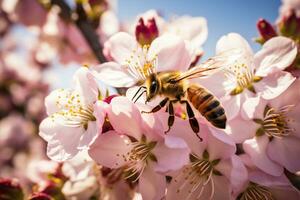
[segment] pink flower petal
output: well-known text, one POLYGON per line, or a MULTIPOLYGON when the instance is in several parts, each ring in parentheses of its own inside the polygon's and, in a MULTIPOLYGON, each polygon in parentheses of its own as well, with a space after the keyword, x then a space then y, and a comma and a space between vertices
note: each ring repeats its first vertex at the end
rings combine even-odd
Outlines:
POLYGON ((134 37, 124 32, 119 32, 114 35, 105 43, 104 47, 104 51, 109 52, 108 54, 113 58, 113 60, 120 64, 126 63, 125 62, 125 60, 129 58, 134 50, 138 47, 138 45, 134 37))
POLYGON ((202 143, 200 140, 195 134, 192 130, 188 121, 189 120, 185 120, 177 119, 176 120, 168 135, 173 136, 175 136, 183 139, 188 145, 188 146, 191 150, 191 152, 197 155, 201 156, 207 145, 207 140, 208 130, 207 126, 203 124, 199 124, 200 128, 200 132, 197 134, 203 139, 202 143))
POLYGON ((222 131, 218 129, 210 128, 210 131, 207 137, 207 142, 208 142, 207 146, 207 150, 209 153, 210 159, 222 159, 230 157, 234 154, 236 150, 236 146, 233 140, 226 134, 222 131))
MULTIPOLYGON (((214 183, 214 190, 215 190, 213 198, 214 199, 230 200, 231 192, 230 183, 226 177, 222 176, 215 176, 213 177, 214 183)), ((203 199, 207 199, 209 198, 205 198, 203 199)))
POLYGON ((96 81, 94 77, 88 69, 89 68, 84 67, 80 67, 75 73, 73 78, 75 83, 75 89, 79 94, 82 98, 83 104, 86 105, 90 105, 94 103, 98 98, 98 86, 96 81))
POLYGON ((227 124, 226 133, 233 139, 235 143, 241 143, 245 141, 247 139, 249 139, 255 136, 256 131, 259 127, 260 126, 253 121, 245 120, 241 119, 243 118, 238 117, 234 119, 229 121, 227 124))
POLYGON ((166 135, 164 143, 158 143, 156 147, 153 152, 156 157, 158 161, 155 166, 155 171, 162 172, 166 172, 170 170, 177 170, 179 169, 189 162, 189 156, 190 150, 189 148, 183 139, 177 137, 166 135))
POLYGON ((88 149, 90 145, 94 142, 98 135, 100 134, 97 129, 98 129, 99 124, 95 121, 89 121, 88 124, 87 129, 82 135, 80 139, 80 140, 79 144, 77 148, 80 149, 88 149))
POLYGON ((148 52, 149 60, 155 59, 157 55, 157 71, 180 70, 182 71, 187 70, 190 65, 192 59, 190 54, 183 39, 171 34, 165 34, 157 38, 152 42, 148 52))
POLYGON ((91 67, 91 71, 92 70, 94 75, 101 81, 108 85, 115 87, 129 87, 133 86, 136 82, 137 81, 135 77, 131 76, 126 69, 117 63, 113 62, 107 62, 102 64, 91 67))
POLYGON ((238 94, 240 95, 229 96, 229 95, 222 98, 220 100, 222 103, 224 110, 225 108, 225 113, 228 121, 235 118, 240 112, 241 104, 241 95, 245 95, 243 94, 238 94))
POLYGON ((249 173, 249 178, 252 182, 268 187, 268 189, 272 194, 273 197, 277 199, 299 199, 300 195, 296 188, 295 189, 283 173, 281 176, 272 176, 258 170, 256 170, 249 173))
POLYGON ((246 99, 242 106, 243 108, 241 111, 241 115, 244 119, 249 120, 251 120, 255 118, 260 119, 261 119, 264 117, 263 115, 266 104, 267 106, 267 101, 263 99, 259 96, 255 96, 257 97, 254 97, 246 99))
POLYGON ((270 191, 276 200, 277 199, 289 199, 293 200, 293 199, 297 200, 295 199, 300 199, 300 195, 298 190, 297 189, 290 186, 285 186, 287 187, 274 187, 270 189, 270 191))
POLYGON ((279 36, 273 38, 269 40, 263 45, 262 50, 261 50, 255 55, 254 59, 254 63, 257 68, 256 75, 264 77, 271 73, 272 73, 283 70, 292 64, 297 54, 297 47, 295 43, 290 39, 285 37, 279 36))
POLYGON ((253 162, 257 167, 265 172, 274 176, 278 176, 282 174, 283 170, 283 169, 280 165, 276 163, 271 160, 270 159, 267 154, 267 147, 269 143, 269 138, 266 136, 259 136, 261 137, 256 137, 252 139, 246 140, 243 144, 244 151, 250 156, 253 162))
POLYGON ((194 81, 207 89, 213 94, 217 97, 219 98, 223 97, 226 93, 226 90, 224 86, 224 82, 226 81, 226 77, 224 75, 223 71, 222 71, 215 73, 210 76, 202 78, 196 79, 194 79, 194 81))
POLYGON ((57 112, 62 109, 62 106, 66 105, 68 101, 72 94, 72 92, 71 90, 61 89, 57 89, 53 91, 45 98, 45 103, 47 114, 50 115, 56 112, 57 112))
POLYGON ((47 156, 53 160, 59 162, 61 162, 69 159, 75 156, 79 151, 77 148, 78 145, 83 131, 82 129, 84 128, 80 127, 77 127, 77 128, 62 126, 57 126, 57 130, 53 130, 54 134, 52 138, 48 141, 47 150, 47 156))
POLYGON ((229 33, 229 34, 222 36, 218 41, 216 47, 216 54, 230 50, 235 48, 242 49, 245 51, 246 55, 250 55, 248 56, 252 57, 252 50, 250 46, 246 40, 240 35, 236 33, 229 33))
POLYGON ((122 155, 124 155, 131 150, 131 145, 128 145, 129 140, 126 136, 122 135, 120 135, 114 131, 109 131, 99 136, 91 146, 88 153, 89 153, 90 157, 99 164, 100 164, 106 167, 113 168, 118 168, 122 166, 126 163, 123 158, 122 155))
POLYGON ((272 160, 280 164, 286 168, 288 170, 294 173, 299 171, 300 169, 300 161, 299 157, 300 153, 300 148, 299 143, 300 145, 300 139, 295 137, 288 136, 281 139, 274 138, 269 144, 267 149, 268 155, 272 160))
POLYGON ((141 125, 142 121, 140 112, 134 103, 127 98, 125 97, 120 97, 122 96, 113 98, 110 104, 110 109, 108 109, 108 117, 112 126, 118 133, 123 134, 129 135, 137 139, 139 139, 142 135, 142 129, 141 125))
POLYGON ((300 116, 300 104, 296 105, 298 106, 293 107, 291 111, 286 114, 288 119, 290 119, 289 123, 288 124, 290 129, 291 127, 293 130, 292 134, 297 137, 300 138, 300 120, 299 122, 300 116))
MULTIPOLYGON (((295 106, 299 104, 300 100, 300 89, 299 91, 300 85, 300 79, 296 79, 281 95, 274 99, 273 99, 269 102, 270 106, 274 108, 279 109, 284 106, 290 105, 294 105, 295 106)), ((294 107, 290 110, 292 111, 296 108, 294 107)))
POLYGON ((258 170, 253 170, 250 172, 249 173, 249 180, 253 182, 257 183, 264 186, 271 187, 278 187, 289 186, 291 185, 289 181, 283 173, 278 176, 274 176, 267 174, 264 172, 257 169, 258 170))
POLYGON ((166 184, 165 176, 159 174, 154 172, 152 168, 153 167, 148 166, 143 172, 139 180, 138 190, 141 194, 143 198, 143 200, 147 200, 162 199, 165 194, 166 184))
POLYGON ((281 71, 281 72, 274 73, 269 75, 266 77, 265 77, 260 81, 254 85, 257 93, 261 92, 261 95, 264 99, 269 100, 275 98, 281 94, 294 82, 296 78, 293 77, 290 73, 281 71))
POLYGON ((216 167, 216 169, 220 171, 223 175, 227 177, 231 184, 232 188, 232 189, 234 192, 241 191, 245 186, 248 182, 248 173, 246 168, 241 160, 238 156, 234 155, 229 159, 225 160, 221 160, 221 161, 216 167))
POLYGON ((185 40, 191 41, 191 44, 197 48, 198 49, 201 47, 206 40, 208 35, 207 23, 205 18, 201 17, 182 16, 178 18, 173 21, 171 21, 167 27, 167 32, 168 32, 179 35, 180 36, 185 40))

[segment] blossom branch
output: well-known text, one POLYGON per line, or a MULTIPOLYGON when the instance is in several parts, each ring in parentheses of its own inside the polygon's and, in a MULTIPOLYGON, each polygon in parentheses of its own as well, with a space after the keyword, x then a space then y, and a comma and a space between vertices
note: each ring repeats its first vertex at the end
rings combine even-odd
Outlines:
POLYGON ((61 17, 67 20, 72 21, 75 23, 77 27, 80 31, 89 45, 94 54, 99 62, 101 63, 106 62, 106 60, 102 50, 103 48, 99 41, 99 37, 96 33, 91 23, 86 16, 85 12, 80 4, 79 6, 78 6, 76 15, 73 15, 72 11, 68 4, 64 1, 60 0, 51 0, 51 5, 55 5, 59 7, 61 10, 61 17))

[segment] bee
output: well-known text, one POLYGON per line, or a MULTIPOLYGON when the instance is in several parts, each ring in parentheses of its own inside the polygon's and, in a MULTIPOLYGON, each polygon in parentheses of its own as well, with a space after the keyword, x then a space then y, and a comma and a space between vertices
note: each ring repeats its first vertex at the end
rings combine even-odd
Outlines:
MULTIPOLYGON (((153 113, 157 112, 166 106, 169 115, 168 120, 168 129, 165 133, 169 132, 175 121, 174 108, 173 104, 178 103, 186 105, 186 111, 191 128, 200 140, 202 140, 198 134, 199 132, 199 125, 191 105, 214 126, 221 129, 225 129, 227 120, 225 111, 220 102, 212 93, 202 86, 200 84, 190 83, 189 79, 204 77, 206 77, 221 69, 222 66, 227 65, 232 62, 225 59, 234 51, 233 50, 227 51, 220 55, 210 58, 205 62, 190 69, 184 72, 176 71, 153 72, 146 76, 144 87, 142 85, 133 97, 134 99, 142 88, 146 94, 146 102, 149 102, 153 99, 158 96, 164 97, 162 101, 150 111, 142 111, 142 113, 153 113)), ((143 94, 143 91, 135 101, 143 94)))
POLYGON ((220 102, 213 94, 204 87, 199 84, 189 82, 191 79, 207 77, 223 69, 224 69, 224 73, 231 65, 236 63, 240 56, 244 56, 242 49, 231 49, 210 58, 205 62, 191 68, 186 71, 167 71, 157 72, 154 64, 150 62, 145 62, 142 66, 138 65, 129 65, 134 62, 129 62, 120 72, 118 77, 124 76, 127 71, 126 79, 122 80, 111 75, 115 70, 121 70, 118 66, 110 64, 110 68, 105 66, 97 69, 98 77, 104 82, 115 87, 127 87, 135 85, 140 86, 134 95, 132 99, 135 102, 146 92, 146 103, 152 101, 156 96, 164 97, 159 104, 149 111, 142 111, 142 113, 155 113, 165 107, 169 115, 168 120, 168 128, 165 133, 169 132, 175 121, 174 106, 175 103, 179 103, 185 105, 190 127, 201 141, 201 137, 198 135, 200 128, 194 113, 193 108, 199 112, 209 122, 214 126, 221 129, 225 129, 227 120, 225 111, 220 102), (136 78, 132 81, 134 76, 136 78))
MULTIPOLYGON (((213 125, 218 128, 225 129, 226 127, 226 118, 225 111, 220 102, 214 95, 205 88, 197 84, 190 84, 187 79, 192 76, 191 71, 195 71, 195 69, 184 73, 177 71, 171 71, 154 73, 149 75, 145 81, 146 97, 146 102, 150 101, 157 96, 161 96, 165 98, 156 106, 150 111, 142 111, 142 113, 154 113, 159 111, 163 107, 167 106, 167 110, 169 115, 168 120, 168 129, 164 133, 168 133, 173 125, 175 120, 174 109, 173 104, 178 103, 185 104, 186 110, 190 125, 193 131, 200 140, 202 138, 198 135, 199 129, 199 125, 197 120, 195 117, 194 112, 190 104, 197 110, 213 125)), ((208 71, 209 69, 204 70, 202 68, 200 72, 208 71)))

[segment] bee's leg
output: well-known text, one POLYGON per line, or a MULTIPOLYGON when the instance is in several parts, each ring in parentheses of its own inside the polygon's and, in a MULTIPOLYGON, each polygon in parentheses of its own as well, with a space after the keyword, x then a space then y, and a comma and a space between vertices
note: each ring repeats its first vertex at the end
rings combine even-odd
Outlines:
POLYGON ((140 113, 153 113, 157 112, 163 107, 164 107, 169 100, 169 98, 167 97, 164 99, 156 106, 150 111, 143 111, 140 113))
POLYGON ((189 120, 190 125, 193 131, 200 140, 202 141, 202 138, 198 135, 199 129, 199 125, 197 119, 196 119, 193 111, 188 101, 184 100, 181 100, 180 103, 185 103, 186 105, 186 109, 189 120))
POLYGON ((169 101, 168 110, 169 115, 168 120, 168 130, 165 131, 165 134, 169 132, 171 127, 173 126, 175 118, 174 114, 173 103, 174 103, 178 100, 173 101, 175 100, 171 101, 169 101))

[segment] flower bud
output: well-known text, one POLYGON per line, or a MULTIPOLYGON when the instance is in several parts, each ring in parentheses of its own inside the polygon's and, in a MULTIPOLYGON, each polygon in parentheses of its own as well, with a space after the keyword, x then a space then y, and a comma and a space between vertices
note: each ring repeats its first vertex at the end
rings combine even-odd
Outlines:
POLYGON ((294 10, 290 10, 292 11, 288 12, 283 16, 282 16, 278 26, 280 31, 283 36, 289 37, 295 40, 300 38, 300 17, 297 17, 295 12, 294 10))
POLYGON ((31 200, 52 200, 52 197, 44 193, 38 193, 33 195, 28 199, 31 200))
POLYGON ((0 179, 0 199, 7 200, 23 200, 24 198, 24 194, 20 185, 18 181, 14 179, 0 179))
POLYGON ((257 28, 261 37, 260 39, 262 43, 263 43, 268 40, 272 38, 273 37, 277 36, 277 34, 274 28, 273 27, 267 20, 263 19, 259 19, 259 21, 257 23, 257 28))
POLYGON ((43 187, 45 188, 41 188, 40 193, 42 193, 54 198, 54 199, 59 200, 64 200, 65 198, 62 192, 63 181, 62 183, 61 181, 57 179, 58 180, 48 181, 47 184, 43 187))
POLYGON ((144 22, 143 18, 140 18, 135 31, 136 39, 142 46, 145 45, 150 45, 153 40, 159 35, 158 28, 156 24, 156 22, 154 18, 148 20, 146 24, 144 22))

